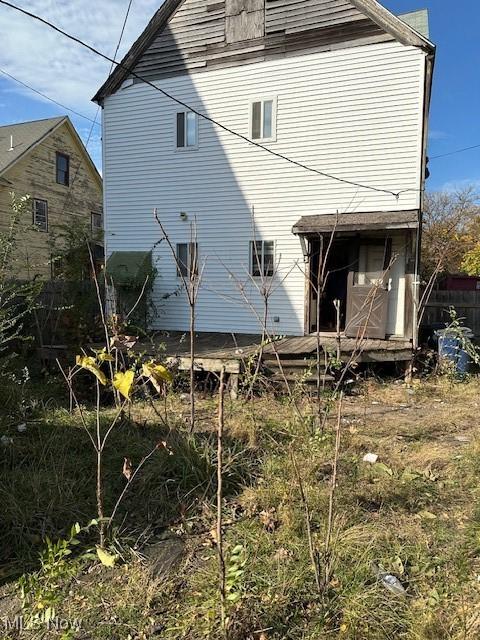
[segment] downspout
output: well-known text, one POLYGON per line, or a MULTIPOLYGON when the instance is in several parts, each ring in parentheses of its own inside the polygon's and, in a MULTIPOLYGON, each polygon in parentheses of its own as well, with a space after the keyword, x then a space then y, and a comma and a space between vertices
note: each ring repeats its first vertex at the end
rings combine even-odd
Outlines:
POLYGON ((435 50, 426 53, 425 64, 424 99, 423 114, 422 164, 421 168, 420 185, 419 212, 418 230, 416 236, 415 263, 413 289, 413 334, 412 338, 414 350, 418 347, 418 337, 419 333, 418 320, 419 312, 420 288, 421 251, 422 239, 423 215, 425 196, 427 159, 429 115, 432 89, 432 82, 435 59, 435 50))

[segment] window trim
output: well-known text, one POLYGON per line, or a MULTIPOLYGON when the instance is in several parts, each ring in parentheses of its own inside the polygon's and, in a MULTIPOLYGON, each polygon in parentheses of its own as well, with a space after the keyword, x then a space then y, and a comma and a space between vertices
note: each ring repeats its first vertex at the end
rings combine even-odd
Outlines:
POLYGON ((49 222, 48 201, 44 199, 38 198, 32 198, 32 223, 35 228, 39 231, 44 233, 48 233, 49 229, 49 222), (45 204, 45 228, 39 225, 36 221, 36 202, 41 202, 45 204))
POLYGON ((176 151, 181 152, 186 152, 191 151, 198 150, 199 146, 199 118, 197 114, 191 110, 187 109, 181 109, 174 112, 174 124, 173 128, 174 132, 174 147, 176 151), (195 117, 195 145, 190 145, 178 146, 177 131, 177 117, 179 113, 184 113, 184 139, 186 143, 187 137, 187 113, 193 113, 195 117))
POLYGON ((275 274, 277 251, 277 244, 276 240, 261 240, 255 239, 249 241, 249 273, 252 278, 272 278, 275 274), (265 252, 264 247, 265 243, 273 243, 273 265, 271 274, 265 274, 265 252), (262 243, 261 252, 262 253, 257 256, 260 257, 260 269, 261 273, 257 275, 254 274, 254 261, 256 257, 254 249, 255 243, 262 243))
POLYGON ((278 100, 277 96, 264 96, 256 98, 250 100, 249 105, 249 136, 252 141, 257 142, 277 142, 277 104, 278 100), (272 101, 272 135, 269 137, 263 137, 263 126, 264 102, 272 101), (253 138, 253 104, 259 102, 261 103, 261 138, 253 138))
POLYGON ((194 277, 198 276, 199 250, 198 242, 177 242, 175 247, 176 267, 176 278, 183 278, 189 281, 192 276, 192 264, 194 268, 193 273, 194 277), (187 274, 182 274, 180 270, 180 264, 179 251, 179 247, 184 245, 187 246, 188 256, 187 254, 188 265, 183 265, 187 267, 187 274), (191 247, 195 245, 195 253, 194 255, 195 261, 193 264, 192 256, 191 247))
POLYGON ((55 173, 56 171, 56 183, 63 186, 68 187, 70 186, 70 156, 65 153, 57 151, 56 154, 55 173), (66 183, 58 181, 58 171, 59 173, 58 162, 59 158, 64 158, 67 162, 67 167, 66 176, 67 180, 66 183))
POLYGON ((103 213, 96 211, 91 211, 91 232, 94 233, 99 231, 103 231, 103 213), (100 226, 98 227, 94 226, 93 221, 97 215, 100 219, 100 226))

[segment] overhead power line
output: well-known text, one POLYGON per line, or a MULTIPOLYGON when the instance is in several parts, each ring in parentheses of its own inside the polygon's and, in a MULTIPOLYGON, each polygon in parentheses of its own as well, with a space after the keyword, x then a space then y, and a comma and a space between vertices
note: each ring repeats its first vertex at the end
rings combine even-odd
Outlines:
POLYGON ((471 146, 459 149, 449 152, 430 157, 429 159, 432 160, 449 156, 458 154, 467 151, 475 149, 480 148, 480 144, 476 144, 471 146))
MULTIPOLYGON (((129 0, 125 16, 123 22, 121 30, 117 43, 114 55, 114 59, 115 58, 119 50, 121 44, 128 19, 133 0, 129 0)), ((97 120, 100 108, 98 104, 94 119, 90 128, 85 144, 85 148, 87 149, 91 139, 93 132, 94 125, 98 125, 97 120)), ((72 189, 69 189, 66 197, 64 203, 63 211, 65 212, 66 207, 72 194, 72 189)), ((78 173, 80 169, 80 164, 79 164, 71 182, 72 187, 77 177, 78 173)), ((111 74, 114 64, 112 64, 110 70, 110 74, 111 74)))
MULTIPOLYGON (((115 59, 118 53, 123 37, 128 19, 130 12, 133 0, 129 0, 126 12, 119 37, 116 47, 115 52, 113 57, 115 59)), ((99 113, 100 107, 98 104, 96 111, 95 116, 86 141, 85 146, 87 149, 93 132, 94 125, 100 126, 97 122, 98 115, 99 113)), ((112 63, 110 69, 110 75, 114 67, 114 63, 112 63)))
POLYGON ((67 38, 75 42, 100 57, 122 68, 134 77, 143 82, 174 102, 231 135, 280 159, 305 170, 335 181, 364 189, 391 195, 398 199, 401 194, 410 191, 421 191, 418 189, 406 189, 395 192, 391 190, 363 184, 325 172, 288 157, 265 146, 231 129, 225 125, 198 110, 182 100, 177 98, 140 75, 126 65, 108 56, 79 38, 70 34, 42 17, 5 0, 0 0, 0 4, 7 6, 47 26, 67 38))
POLYGON ((122 26, 120 34, 115 51, 113 55, 113 59, 110 70, 110 76, 115 65, 115 61, 122 41, 126 26, 130 12, 133 0, 129 0, 124 20, 122 26))
POLYGON ((95 120, 59 102, 17 78, 3 69, 0 68, 0 72, 14 81, 49 101, 66 110, 82 118, 98 125, 100 125, 95 120))

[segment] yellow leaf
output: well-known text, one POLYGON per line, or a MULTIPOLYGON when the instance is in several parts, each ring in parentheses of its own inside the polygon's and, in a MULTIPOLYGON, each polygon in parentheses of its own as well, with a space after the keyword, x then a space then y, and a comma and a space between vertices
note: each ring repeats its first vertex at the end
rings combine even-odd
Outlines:
POLYGON ((153 361, 143 364, 142 368, 143 376, 148 377, 158 392, 160 392, 162 383, 172 384, 173 380, 173 376, 171 372, 163 365, 154 363, 153 361))
POLYGON ((107 352, 105 348, 103 349, 97 353, 97 357, 100 362, 104 362, 106 361, 113 362, 115 359, 111 354, 107 352))
POLYGON ((88 356, 80 356, 76 355, 76 364, 81 367, 89 371, 94 374, 102 385, 107 385, 107 378, 105 374, 101 370, 97 364, 95 358, 88 356))
POLYGON ((134 370, 129 370, 125 372, 117 372, 114 377, 113 385, 120 393, 123 396, 127 399, 130 399, 130 394, 132 390, 134 379, 134 370))
POLYGON ((114 567, 116 561, 118 556, 109 553, 100 547, 98 545, 96 548, 98 558, 102 564, 107 567, 114 567))

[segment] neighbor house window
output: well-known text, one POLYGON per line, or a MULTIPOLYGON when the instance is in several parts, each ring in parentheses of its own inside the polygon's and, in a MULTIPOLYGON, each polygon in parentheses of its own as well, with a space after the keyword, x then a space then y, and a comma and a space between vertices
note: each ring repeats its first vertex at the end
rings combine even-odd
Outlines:
POLYGON ((91 231, 94 232, 102 231, 103 227, 103 217, 101 213, 93 212, 91 212, 91 231))
POLYGON ((251 126, 250 135, 253 140, 258 140, 271 141, 276 139, 276 100, 272 99, 266 99, 268 100, 254 101, 251 104, 251 109, 250 118, 251 126))
POLYGON ((274 241, 250 241, 250 272, 253 277, 265 276, 271 276, 274 274, 275 258, 275 245, 274 241))
POLYGON ((65 186, 69 186, 69 156, 61 153, 57 152, 56 157, 56 182, 65 186))
POLYGON ((182 149, 195 148, 198 143, 198 128, 197 115, 190 111, 185 111, 176 113, 176 144, 177 148, 182 149))
POLYGON ((38 199, 33 199, 33 223, 39 230, 44 231, 48 231, 48 206, 47 201, 38 199))
POLYGON ((198 243, 180 243, 176 245, 177 267, 177 276, 190 279, 193 276, 198 275, 198 243))

